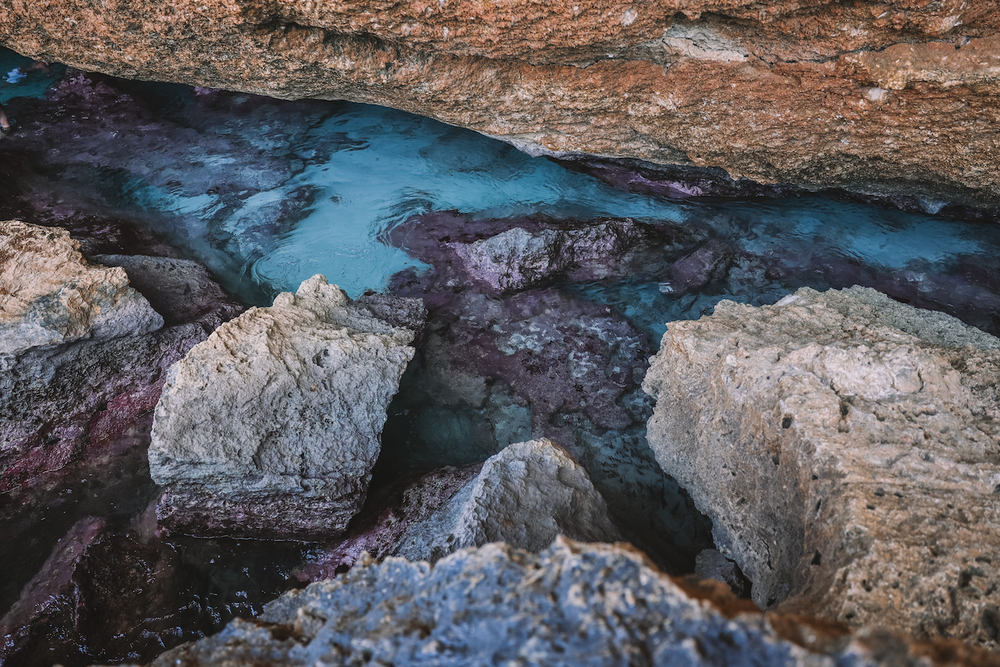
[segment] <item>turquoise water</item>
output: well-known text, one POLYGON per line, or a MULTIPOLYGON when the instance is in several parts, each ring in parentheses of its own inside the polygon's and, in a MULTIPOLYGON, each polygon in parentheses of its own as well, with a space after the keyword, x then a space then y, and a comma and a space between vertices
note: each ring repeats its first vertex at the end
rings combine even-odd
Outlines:
POLYGON ((11 50, 0 48, 0 102, 5 103, 14 97, 42 98, 52 83, 62 77, 66 70, 64 65, 58 64, 39 70, 28 70, 36 63, 32 59, 24 57, 11 50))

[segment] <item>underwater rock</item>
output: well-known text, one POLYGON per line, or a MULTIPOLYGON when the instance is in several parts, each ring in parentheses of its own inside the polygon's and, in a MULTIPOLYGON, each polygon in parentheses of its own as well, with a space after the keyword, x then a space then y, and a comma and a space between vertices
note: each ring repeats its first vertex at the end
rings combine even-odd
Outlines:
POLYGON ((331 577, 343 568, 352 566, 362 550, 379 559, 389 556, 400 556, 413 560, 435 561, 459 549, 502 540, 516 548, 537 552, 549 546, 558 534, 586 542, 612 542, 621 540, 621 533, 608 517, 606 504, 594 488, 585 470, 562 449, 548 439, 511 444, 481 465, 438 471, 423 477, 404 492, 398 505, 389 509, 374 525, 367 525, 305 571, 304 579, 311 581, 331 577), (467 480, 464 484, 455 484, 454 480, 467 480), (378 533, 388 529, 390 536, 378 533), (479 472, 469 479, 477 467, 479 472), (445 491, 433 495, 432 490, 445 491))
POLYGON ((164 526, 200 533, 292 537, 337 535, 363 504, 371 472, 380 450, 379 437, 386 419, 386 408, 413 353, 413 332, 390 326, 318 275, 301 284, 296 294, 280 293, 270 308, 254 308, 221 327, 169 371, 163 394, 157 406, 149 455, 151 477, 166 488, 157 511, 164 526))
POLYGON ((986 653, 944 641, 919 645, 885 632, 869 631, 852 635, 840 625, 787 616, 763 615, 749 602, 738 600, 716 587, 674 580, 655 569, 643 555, 627 545, 580 544, 562 537, 538 556, 500 544, 459 551, 431 565, 392 558, 379 565, 368 559, 339 579, 315 583, 271 602, 257 619, 232 621, 221 633, 167 652, 152 663, 153 667, 268 664, 272 665, 455 664, 607 665, 611 664, 702 665, 898 665, 936 659, 953 664, 996 664, 986 653))
POLYGON ((164 326, 162 317, 153 310, 145 297, 130 286, 124 270, 90 265, 79 252, 79 246, 65 230, 41 227, 14 220, 0 222, 0 291, 4 296, 0 306, 0 355, 15 355, 35 347, 48 346, 84 339, 99 341, 124 336, 150 333, 164 326))
POLYGON ((858 287, 821 293, 805 288, 771 306, 755 308, 723 300, 712 315, 693 322, 672 322, 642 386, 657 400, 647 434, 660 464, 689 490, 699 508, 712 518, 718 550, 738 563, 753 583, 753 598, 763 607, 833 618, 855 626, 884 625, 923 637, 946 636, 998 650, 997 605, 1000 498, 1000 340, 947 316, 897 303, 872 289, 858 287))
POLYGON ((503 139, 531 153, 570 157, 583 154, 635 159, 665 165, 716 167, 733 177, 818 188, 834 186, 886 194, 922 190, 929 197, 996 206, 1000 199, 1000 165, 994 158, 994 129, 1000 120, 1000 69, 993 58, 1000 38, 1000 12, 995 1, 971 3, 880 0, 852 3, 782 0, 762 6, 747 0, 686 0, 665 6, 653 0, 590 0, 566 6, 518 0, 486 5, 463 0, 436 7, 385 2, 333 4, 250 1, 236 4, 213 0, 195 5, 167 6, 151 1, 126 5, 80 5, 61 0, 54 4, 25 4, 0 16, 0 43, 23 54, 132 79, 182 82, 293 99, 343 99, 395 107, 503 139))

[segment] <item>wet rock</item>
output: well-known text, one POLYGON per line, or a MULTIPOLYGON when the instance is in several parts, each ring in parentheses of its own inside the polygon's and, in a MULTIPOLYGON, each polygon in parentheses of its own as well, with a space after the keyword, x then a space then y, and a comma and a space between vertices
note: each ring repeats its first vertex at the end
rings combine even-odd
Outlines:
POLYGON ((211 277, 205 267, 195 261, 162 257, 154 257, 139 255, 98 255, 93 257, 93 261, 109 266, 122 267, 128 276, 129 282, 145 296, 168 325, 196 321, 210 314, 212 318, 204 323, 210 332, 240 312, 231 299, 211 277))
POLYGON ((654 274, 665 270, 673 256, 679 256, 693 241, 691 232, 663 224, 656 226, 627 219, 602 219, 590 221, 554 220, 542 216, 510 219, 476 219, 450 212, 432 212, 411 218, 390 231, 389 238, 393 243, 434 264, 439 282, 471 281, 482 291, 511 292, 561 281, 583 282, 654 274))
POLYGON ((38 573, 24 588, 19 599, 0 620, 0 634, 3 638, 0 648, 0 661, 5 662, 16 657, 33 641, 37 641, 34 636, 45 632, 49 628, 72 628, 79 623, 79 610, 75 593, 76 582, 76 570, 105 529, 105 521, 100 518, 89 517, 76 523, 58 543, 38 573))
POLYGON ((718 550, 735 560, 753 582, 753 599, 763 606, 824 616, 855 625, 883 624, 922 637, 949 636, 996 649, 994 592, 1000 584, 995 555, 1000 544, 992 526, 1000 520, 1000 430, 997 419, 1000 402, 1000 340, 943 315, 899 304, 868 288, 821 293, 805 288, 772 306, 755 308, 722 301, 711 318, 671 324, 643 385, 658 400, 647 433, 660 464, 689 490, 699 507, 712 517, 718 550))
POLYGON ((14 220, 0 222, 0 293, 4 294, 0 314, 0 355, 14 355, 34 347, 55 345, 81 339, 100 341, 128 335, 149 333, 163 327, 163 321, 142 295, 130 286, 125 270, 90 265, 79 252, 79 245, 63 230, 41 227, 14 220))
POLYGON ((81 6, 65 0, 56 5, 32 5, 0 17, 1 43, 19 52, 133 79, 171 81, 292 98, 344 99, 391 106, 499 137, 531 153, 570 157, 583 154, 635 159, 663 165, 717 167, 736 178, 893 194, 922 188, 927 196, 997 206, 1000 170, 993 156, 1000 74, 994 60, 1000 27, 996 4, 881 0, 852 4, 782 0, 761 8, 743 0, 687 0, 664 7, 654 0, 590 0, 567 7, 516 0, 488 6, 462 0, 427 12, 417 6, 382 1, 359 12, 351 5, 250 2, 237 5, 220 1, 167 9, 152 1, 133 5, 81 6))
POLYGON ((305 571, 301 579, 312 581, 329 577, 352 565, 363 550, 379 559, 389 556, 402 556, 412 560, 437 560, 459 549, 499 541, 534 552, 547 548, 558 534, 577 540, 611 542, 621 540, 621 533, 608 517, 606 504, 594 488, 585 470, 562 449, 550 441, 542 439, 510 445, 481 465, 440 470, 423 477, 405 491, 398 505, 383 513, 378 521, 370 522, 305 571))
POLYGON ((156 413, 149 456, 151 476, 167 489, 158 508, 163 525, 203 533, 282 536, 333 535, 341 532, 363 503, 372 468, 380 451, 379 437, 386 418, 386 408, 413 353, 411 331, 391 327, 318 275, 302 283, 296 294, 281 293, 270 308, 255 308, 221 327, 170 370, 156 413))
POLYGON ((992 664, 988 655, 947 644, 919 645, 879 631, 850 635, 841 627, 797 618, 761 615, 751 604, 714 589, 677 582, 655 570, 643 556, 626 545, 585 545, 561 538, 538 556, 498 544, 456 552, 432 565, 391 558, 379 566, 368 560, 337 580, 316 583, 271 602, 257 620, 231 622, 220 634, 169 651, 153 663, 154 667, 182 664, 197 667, 231 664, 344 665, 368 662, 391 664, 490 664, 504 662, 555 665, 658 664, 723 665, 756 665, 915 664, 925 656, 937 657, 951 649, 951 664, 992 664))

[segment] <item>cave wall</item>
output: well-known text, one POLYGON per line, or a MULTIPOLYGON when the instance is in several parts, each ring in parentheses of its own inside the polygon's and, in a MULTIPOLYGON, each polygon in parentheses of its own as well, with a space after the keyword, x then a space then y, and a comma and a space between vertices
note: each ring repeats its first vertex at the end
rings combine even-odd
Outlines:
POLYGON ((317 2, 313 0, 179 0, 167 3, 144 0, 10 0, 0 18, 0 43, 25 55, 130 78, 171 81, 292 98, 346 99, 395 107, 502 138, 529 152, 562 155, 585 153, 657 163, 722 167, 732 176, 815 187, 836 186, 876 193, 906 192, 984 206, 1000 204, 1000 161, 996 160, 1000 108, 1000 4, 995 0, 753 1, 747 0, 580 0, 564 2, 451 0, 317 2))

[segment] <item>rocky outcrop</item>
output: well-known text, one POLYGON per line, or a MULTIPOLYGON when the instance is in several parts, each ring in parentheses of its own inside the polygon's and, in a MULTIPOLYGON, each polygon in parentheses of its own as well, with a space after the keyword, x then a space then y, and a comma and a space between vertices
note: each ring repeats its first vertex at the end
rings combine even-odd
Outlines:
POLYGON ((481 465, 437 470, 412 483, 391 506, 373 518, 367 518, 351 530, 343 542, 303 570, 300 580, 313 581, 330 577, 353 566, 363 551, 380 560, 388 556, 401 556, 413 560, 435 561, 459 549, 501 540, 517 548, 538 552, 549 546, 558 535, 589 542, 613 542, 622 539, 619 530, 609 519, 605 502, 595 489, 586 472, 565 450, 548 440, 542 439, 510 445, 481 465))
POLYGON ((0 304, 0 355, 13 355, 35 347, 55 345, 83 339, 101 341, 128 335, 149 333, 163 327, 163 320, 143 296, 130 286, 125 270, 91 265, 80 253, 79 246, 65 230, 41 227, 14 220, 0 222, 0 304))
POLYGON ((397 390, 400 377, 413 354, 411 331, 390 326, 318 275, 304 282, 295 294, 281 293, 270 308, 254 308, 219 328, 170 370, 162 396, 157 406, 149 454, 151 477, 166 488, 158 510, 163 525, 208 533, 284 536, 330 535, 340 533, 362 505, 372 469, 380 451, 379 437, 386 418, 386 407, 397 390))
POLYGON ((153 663, 153 667, 181 664, 191 667, 261 664, 277 665, 426 664, 485 664, 606 665, 610 664, 667 665, 802 665, 997 664, 988 655, 945 642, 918 645, 881 631, 850 634, 841 626, 759 613, 752 604, 734 599, 716 588, 675 581, 656 570, 642 555, 626 545, 584 545, 561 538, 538 556, 497 544, 457 552, 432 566, 393 558, 378 566, 370 559, 337 580, 316 583, 271 602, 258 619, 234 621, 218 634, 168 652, 153 663))
MULTIPOLYGON (((0 316, 4 351, 0 355, 0 492, 10 492, 77 461, 104 455, 158 401, 166 368, 208 335, 206 331, 242 309, 202 272, 204 289, 188 291, 184 313, 163 309, 173 326, 164 326, 164 319, 130 283, 126 271, 85 260, 79 251, 80 244, 63 230, 10 221, 2 224, 0 263, 0 316)), ((165 306, 160 290, 138 268, 132 271, 154 302, 165 306)), ((137 264, 161 262, 156 258, 135 256, 126 261, 137 264)))
POLYGON ((998 649, 997 601, 1000 497, 1000 341, 950 317, 900 304, 874 291, 858 287, 821 294, 806 288, 772 306, 756 308, 723 301, 711 316, 692 322, 672 322, 643 385, 658 400, 647 434, 660 464, 690 490, 699 508, 711 516, 719 550, 736 561, 753 582, 753 598, 764 607, 828 616, 852 625, 885 625, 923 636, 952 637, 998 649))
POLYGON ((604 155, 667 164, 719 167, 732 176, 817 187, 836 186, 888 193, 918 189, 930 197, 990 205, 1000 203, 1000 169, 992 156, 998 118, 1000 11, 996 2, 872 0, 848 4, 818 0, 759 3, 748 0, 676 0, 671 2, 595 0, 566 5, 546 5, 520 0, 486 4, 457 0, 441 3, 350 2, 337 4, 255 1, 238 3, 94 5, 62 1, 43 5, 18 0, 0 19, 0 43, 21 53, 129 78, 177 81, 291 98, 347 99, 396 107, 496 136, 534 153, 604 155))

